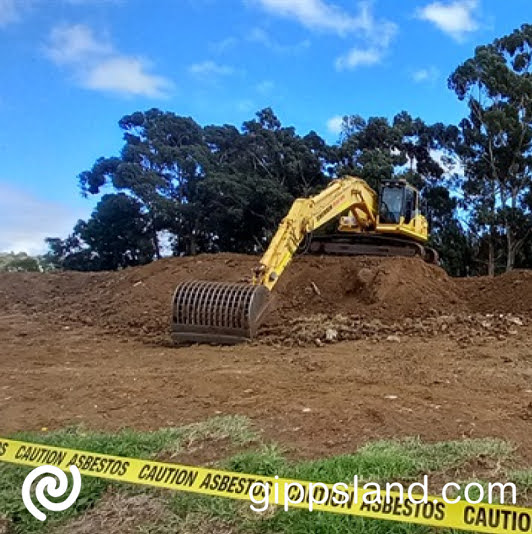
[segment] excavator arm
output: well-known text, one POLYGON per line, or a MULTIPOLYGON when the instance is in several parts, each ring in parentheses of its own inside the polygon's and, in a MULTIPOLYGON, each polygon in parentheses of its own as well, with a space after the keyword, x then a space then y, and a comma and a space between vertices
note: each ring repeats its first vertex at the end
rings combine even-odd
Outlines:
POLYGON ((300 198, 295 200, 289 212, 280 225, 260 263, 259 267, 255 270, 254 284, 263 286, 272 290, 277 281, 292 259, 305 236, 349 210, 351 217, 355 217, 357 229, 365 230, 372 229, 376 226, 377 208, 378 203, 377 195, 364 180, 352 177, 345 177, 332 181, 327 188, 317 195, 309 198, 300 198))
POLYGON ((325 190, 313 197, 296 199, 287 215, 283 220, 254 274, 253 284, 195 281, 184 282, 177 287, 172 300, 172 335, 175 342, 208 342, 233 344, 255 337, 260 323, 270 302, 270 292, 298 249, 305 236, 345 212, 349 211, 348 219, 353 221, 352 226, 358 230, 363 231, 375 228, 378 208, 377 194, 361 178, 345 177, 333 181, 325 190))

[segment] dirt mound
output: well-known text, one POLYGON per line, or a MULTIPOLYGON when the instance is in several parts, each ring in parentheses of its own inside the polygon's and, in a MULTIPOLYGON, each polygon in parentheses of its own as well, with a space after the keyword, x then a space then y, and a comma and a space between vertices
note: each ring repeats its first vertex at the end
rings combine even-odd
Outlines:
POLYGON ((404 317, 422 317, 434 311, 444 312, 464 309, 466 305, 461 299, 454 281, 441 269, 417 259, 407 258, 387 258, 361 257, 351 258, 330 256, 326 257, 307 256, 296 259, 281 279, 275 291, 276 295, 278 316, 284 319, 311 313, 338 313, 357 314, 389 320, 394 320, 404 317))
POLYGON ((483 277, 457 280, 458 286, 464 293, 472 308, 483 313, 509 313, 532 314, 532 271, 517 270, 494 278, 488 277, 483 277))
MULTIPOLYGON (((335 257, 304 256, 296 258, 281 278, 274 292, 275 301, 264 328, 264 333, 280 327, 292 328, 301 318, 323 315, 330 316, 347 316, 354 325, 360 320, 380 320, 390 325, 410 320, 446 315, 496 311, 506 312, 531 311, 531 301, 526 297, 532 294, 532 273, 516 273, 493 280, 486 279, 459 281, 449 278, 443 270, 416 259, 405 258, 335 257), (520 297, 521 308, 515 311, 513 303, 520 297)), ((0 306, 4 313, 36 314, 55 325, 89 325, 120 335, 162 342, 168 341, 170 304, 173 291, 178 283, 193 278, 212 281, 251 282, 252 267, 258 262, 258 257, 230 254, 219 254, 182 258, 169 258, 144 266, 116 272, 94 273, 54 273, 48 274, 12 273, 0 275, 0 306)))
MULTIPOLYGON (((152 337, 167 336, 172 291, 179 282, 193 278, 205 279, 211 281, 250 282, 252 269, 257 261, 257 257, 229 254, 182 258, 169 258, 145 266, 114 273, 99 273, 5 274, 0 277, 0 304, 5 311, 46 314, 56 321, 96 326, 121 334, 152 337)), ((402 316, 421 317, 430 312, 464 308, 454 282, 440 269, 415 259, 397 258, 349 258, 304 256, 295 259, 282 277, 275 291, 275 302, 267 324, 271 325, 301 316, 323 313, 355 313, 391 320, 402 316)))
POLYGON ((14 273, 0 274, 0 308, 8 313, 22 313, 37 314, 60 324, 96 326, 114 333, 134 337, 157 338, 168 335, 171 297, 177 283, 198 277, 213 281, 245 281, 251 279, 251 269, 255 262, 255 257, 221 254, 215 256, 202 256, 191 258, 168 258, 144 266, 116 272, 88 273, 69 272, 44 274, 30 273, 14 273))

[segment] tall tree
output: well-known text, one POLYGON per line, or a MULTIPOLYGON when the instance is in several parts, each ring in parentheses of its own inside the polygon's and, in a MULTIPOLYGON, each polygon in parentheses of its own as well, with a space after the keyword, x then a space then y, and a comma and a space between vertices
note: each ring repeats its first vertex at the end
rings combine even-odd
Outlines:
POLYGON ((73 234, 65 240, 54 238, 47 239, 50 251, 48 257, 56 267, 78 270, 110 270, 148 263, 153 260, 155 252, 150 233, 148 218, 143 212, 141 203, 133 198, 123 193, 104 195, 88 221, 79 220, 74 229, 73 234))
POLYGON ((294 128, 282 126, 280 120, 269 107, 258 112, 255 119, 245 122, 241 132, 230 126, 209 126, 205 128, 205 139, 212 152, 211 163, 206 172, 206 178, 201 186, 205 205, 210 206, 207 221, 209 231, 215 238, 216 245, 222 250, 252 251, 264 248, 295 197, 308 195, 323 187, 328 182, 323 170, 327 154, 327 144, 313 131, 303 138, 297 135, 294 128))
POLYGON ((144 112, 137 112, 120 119, 119 124, 123 131, 125 144, 119 158, 100 158, 91 169, 80 174, 80 184, 84 193, 97 194, 106 183, 111 183, 116 190, 124 190, 140 201, 150 221, 150 229, 157 256, 160 256, 158 232, 167 230, 179 236, 184 252, 195 255, 202 238, 200 225, 204 212, 197 196, 198 183, 202 179, 209 154, 208 148, 204 142, 202 129, 193 119, 154 109, 144 112))
POLYGON ((495 246, 498 226, 502 227, 506 241, 506 271, 514 267, 517 254, 527 237, 521 230, 522 218, 525 212, 524 198, 532 183, 532 75, 530 71, 532 64, 532 25, 526 24, 507 36, 496 40, 491 44, 477 48, 473 57, 457 68, 449 79, 449 87, 454 90, 460 100, 468 100, 469 116, 461 122, 462 140, 460 151, 465 164, 466 172, 465 192, 474 209, 474 216, 481 227, 485 227, 489 246, 489 274, 495 274, 495 246))
POLYGON ((372 117, 366 120, 359 116, 345 116, 344 121, 342 141, 337 151, 338 165, 337 174, 351 173, 365 179, 376 190, 381 182, 400 176, 405 178, 420 189, 428 183, 435 183, 443 176, 444 170, 438 160, 436 150, 442 150, 448 146, 448 141, 456 135, 455 128, 441 124, 428 125, 419 118, 414 119, 405 110, 394 117, 391 123, 384 117, 372 117))
POLYGON ((477 274, 477 266, 475 260, 475 248, 471 234, 465 231, 457 215, 459 200, 452 196, 448 187, 443 185, 435 185, 424 188, 424 196, 427 206, 427 217, 430 229, 430 245, 438 251, 440 256, 442 265, 448 273, 454 276, 466 276, 477 274))
POLYGON ((241 131, 230 125, 201 127, 191 119, 155 109, 126 116, 119 123, 124 132, 125 144, 119 157, 100 158, 91 170, 81 173, 79 179, 84 194, 98 194, 106 183, 138 200, 149 223, 148 229, 159 257, 158 235, 165 230, 170 236, 175 254, 195 254, 200 252, 233 251, 249 252, 262 248, 295 197, 308 194, 327 182, 323 170, 327 154, 327 145, 314 131, 302 138, 290 127, 283 127, 273 110, 267 108, 258 112, 255 118, 244 123, 241 131))

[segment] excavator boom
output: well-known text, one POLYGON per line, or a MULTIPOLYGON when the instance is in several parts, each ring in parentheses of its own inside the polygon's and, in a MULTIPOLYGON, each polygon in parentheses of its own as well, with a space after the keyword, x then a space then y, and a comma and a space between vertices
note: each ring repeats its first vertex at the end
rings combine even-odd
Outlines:
POLYGON ((377 214, 377 194, 369 187, 365 181, 357 178, 347 177, 342 179, 334 180, 324 191, 313 197, 296 199, 287 215, 283 220, 256 270, 254 281, 255 285, 263 285, 271 290, 284 270, 290 262, 306 235, 323 226, 343 213, 349 210, 357 213, 357 224, 365 230, 375 227, 377 214))

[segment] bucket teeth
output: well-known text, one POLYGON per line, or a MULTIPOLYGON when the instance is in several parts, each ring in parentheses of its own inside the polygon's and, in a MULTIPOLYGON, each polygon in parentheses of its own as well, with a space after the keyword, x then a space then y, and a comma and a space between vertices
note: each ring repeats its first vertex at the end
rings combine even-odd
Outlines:
POLYGON ((254 286, 246 284, 197 281, 187 281, 177 286, 172 300, 172 337, 176 343, 197 342, 224 344, 234 344, 254 338, 269 301, 269 290, 262 286, 254 286))

